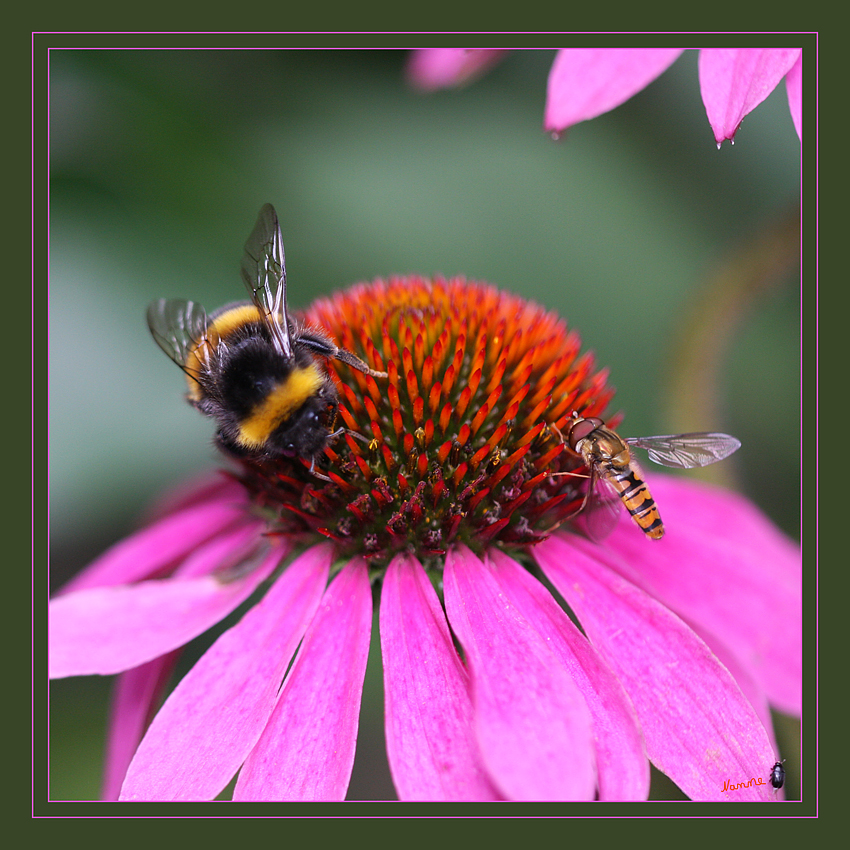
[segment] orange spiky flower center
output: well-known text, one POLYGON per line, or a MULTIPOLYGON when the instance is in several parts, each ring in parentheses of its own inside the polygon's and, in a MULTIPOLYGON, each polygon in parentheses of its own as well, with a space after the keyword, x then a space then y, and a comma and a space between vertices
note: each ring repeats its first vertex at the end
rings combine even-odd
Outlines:
POLYGON ((378 568, 400 550, 413 550, 421 560, 442 556, 452 543, 463 542, 477 552, 490 545, 513 547, 533 544, 580 507, 586 481, 579 476, 552 476, 562 472, 581 472, 582 461, 564 445, 561 431, 575 410, 583 416, 601 416, 613 395, 605 371, 595 372, 591 353, 580 354, 580 339, 555 313, 486 284, 460 279, 404 277, 359 284, 330 298, 319 299, 304 313, 304 323, 322 328, 343 346, 389 377, 376 379, 333 359, 326 365, 340 392, 338 425, 348 430, 329 445, 316 468, 327 480, 315 476, 304 460, 242 461, 241 479, 271 522, 271 532, 333 539, 343 556, 362 555, 378 568))

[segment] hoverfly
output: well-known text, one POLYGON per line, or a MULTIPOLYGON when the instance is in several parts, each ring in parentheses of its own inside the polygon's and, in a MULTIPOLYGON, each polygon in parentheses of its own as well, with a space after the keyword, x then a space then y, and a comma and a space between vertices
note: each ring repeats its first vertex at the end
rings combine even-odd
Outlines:
POLYGON ((604 539, 613 529, 619 517, 619 501, 623 504, 637 524, 649 538, 657 540, 663 536, 664 528, 657 506, 630 451, 630 446, 645 449, 653 462, 673 468, 687 468, 702 467, 723 459, 738 449, 741 444, 736 438, 724 433, 692 433, 659 436, 622 438, 597 417, 585 418, 574 412, 566 430, 565 441, 570 449, 581 457, 591 476, 584 501, 577 514, 583 513, 588 536, 595 540, 604 539))

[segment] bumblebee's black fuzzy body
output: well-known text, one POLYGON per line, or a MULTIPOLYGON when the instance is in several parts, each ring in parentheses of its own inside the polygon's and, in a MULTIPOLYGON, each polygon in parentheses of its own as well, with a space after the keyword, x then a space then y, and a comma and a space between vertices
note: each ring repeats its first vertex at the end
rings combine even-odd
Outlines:
MULTIPOLYGON (((216 438, 222 448, 235 456, 265 459, 281 456, 313 458, 324 449, 338 410, 338 393, 333 381, 321 367, 307 344, 300 342, 296 330, 290 326, 293 342, 292 357, 284 358, 277 353, 261 321, 244 321, 221 336, 207 367, 199 372, 199 392, 189 399, 199 410, 217 420, 219 428, 216 438)), ((213 329, 220 323, 226 324, 233 310, 243 311, 247 304, 228 307, 211 320, 213 329)))
POLYGON ((336 358, 361 371, 377 377, 385 377, 351 353, 337 347, 329 337, 317 329, 299 327, 289 318, 286 308, 286 278, 283 246, 276 214, 270 204, 262 208, 255 228, 246 244, 242 267, 243 278, 252 300, 230 304, 210 316, 195 302, 162 299, 149 305, 147 321, 155 341, 185 372, 189 382, 188 401, 218 422, 217 445, 231 455, 262 460, 284 457, 303 457, 313 463, 329 442, 339 403, 337 388, 317 357, 336 358))

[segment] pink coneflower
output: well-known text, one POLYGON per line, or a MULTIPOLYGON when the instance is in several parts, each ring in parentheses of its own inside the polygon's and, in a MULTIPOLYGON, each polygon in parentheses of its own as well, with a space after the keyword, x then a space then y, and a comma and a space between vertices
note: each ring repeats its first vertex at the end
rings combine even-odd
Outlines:
POLYGON ((314 471, 304 459, 244 460, 222 478, 201 483, 164 508, 156 520, 103 555, 52 600, 50 614, 50 676, 119 674, 113 708, 104 795, 125 800, 211 800, 236 776, 234 800, 343 800, 351 777, 374 603, 379 609, 388 758, 397 793, 402 800, 644 800, 648 794, 650 761, 697 800, 774 800, 768 774, 777 757, 768 706, 800 713, 801 645, 799 551, 742 497, 677 478, 653 475, 648 479, 668 529, 663 541, 652 541, 626 518, 603 544, 592 542, 574 531, 571 520, 583 503, 587 472, 561 436, 573 413, 603 417, 614 393, 573 330, 551 312, 491 286, 459 279, 397 278, 360 285, 314 304, 303 317, 388 378, 376 378, 335 360, 326 364, 339 389, 342 435, 332 442, 314 471), (217 638, 156 711, 181 648, 245 603, 241 619, 217 638))
MULTIPOLYGON (((682 53, 683 49, 619 48, 567 48, 558 50, 548 78, 544 129, 558 135, 577 123, 594 118, 624 103, 663 73, 682 53)), ((718 147, 726 140, 733 140, 743 118, 764 100, 785 77, 791 115, 798 137, 802 137, 802 51, 798 48, 703 48, 699 56, 699 84, 708 119, 718 147)), ((416 86, 428 90, 465 84, 482 73, 509 51, 440 48, 414 51, 408 66, 408 76, 416 86)))

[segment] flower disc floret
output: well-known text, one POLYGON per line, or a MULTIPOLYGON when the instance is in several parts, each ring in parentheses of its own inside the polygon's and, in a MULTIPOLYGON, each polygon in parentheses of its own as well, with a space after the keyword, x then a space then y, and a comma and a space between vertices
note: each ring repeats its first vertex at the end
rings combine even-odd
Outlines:
POLYGON ((613 395, 603 371, 595 372, 592 354, 582 352, 579 336, 551 311, 487 284, 463 279, 404 277, 365 283, 315 303, 304 316, 305 323, 323 328, 343 347, 363 357, 372 368, 388 373, 387 379, 374 378, 335 360, 326 364, 340 391, 339 426, 346 430, 326 449, 326 463, 318 463, 312 475, 307 464, 297 460, 243 461, 240 477, 271 522, 272 532, 329 537, 343 555, 361 555, 379 567, 401 550, 415 551, 423 558, 443 556, 451 543, 464 543, 476 552, 491 544, 514 546, 537 542, 580 506, 584 488, 580 460, 565 447, 561 431, 574 410, 586 416, 600 416, 613 395), (553 477, 553 473, 576 471, 579 475, 553 477))

